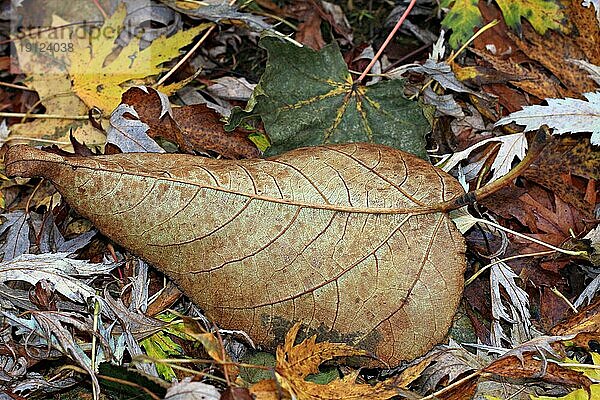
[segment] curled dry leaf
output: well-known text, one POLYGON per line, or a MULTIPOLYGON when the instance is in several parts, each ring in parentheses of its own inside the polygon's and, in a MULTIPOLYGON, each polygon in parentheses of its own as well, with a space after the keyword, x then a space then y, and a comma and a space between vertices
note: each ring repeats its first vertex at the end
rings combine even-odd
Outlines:
POLYGON ((88 158, 59 156, 24 146, 13 146, 6 155, 6 170, 9 175, 43 176, 52 181, 73 208, 91 220, 101 232, 168 274, 192 300, 201 305, 207 315, 225 328, 246 330, 257 343, 273 347, 295 322, 302 322, 323 340, 348 343, 370 351, 391 365, 422 354, 445 337, 462 294, 465 241, 445 212, 431 212, 431 205, 459 196, 464 192, 458 181, 423 160, 393 148, 371 144, 347 144, 298 149, 270 159, 227 161, 176 154, 123 154, 88 158))

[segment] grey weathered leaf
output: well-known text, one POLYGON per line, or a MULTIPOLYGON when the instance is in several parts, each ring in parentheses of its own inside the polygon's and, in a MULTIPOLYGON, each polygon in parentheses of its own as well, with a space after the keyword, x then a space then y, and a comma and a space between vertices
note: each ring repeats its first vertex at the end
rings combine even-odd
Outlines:
POLYGON ((23 377, 27 371, 28 362, 26 358, 21 356, 16 356, 16 358, 10 355, 0 355, 0 383, 7 383, 12 381, 23 377))
POLYGON ((430 58, 421 66, 416 66, 411 68, 412 71, 424 74, 439 83, 444 89, 451 90, 458 93, 467 93, 482 96, 484 95, 475 92, 467 87, 457 79, 449 65, 443 61, 437 62, 430 58))
POLYGON ((10 133, 10 130, 9 130, 5 119, 4 118, 0 124, 0 146, 2 146, 7 140, 10 133))
POLYGON ((525 131, 530 131, 539 129, 543 124, 553 129, 553 134, 558 134, 584 132, 592 132, 591 143, 595 145, 600 145, 600 92, 583 93, 585 100, 571 98, 561 99, 546 99, 547 105, 537 105, 524 107, 522 110, 514 112, 496 122, 494 126, 499 126, 514 123, 525 126, 525 131))
POLYGON ((161 36, 170 36, 182 28, 181 14, 175 12, 167 6, 144 0, 129 0, 125 2, 127 9, 127 15, 123 23, 123 28, 115 42, 120 46, 125 47, 134 37, 138 37, 140 41, 140 49, 144 49, 149 46, 156 39, 161 36))
POLYGON ((249 100, 256 85, 250 83, 244 78, 238 78, 230 76, 225 76, 215 80, 214 83, 206 88, 207 92, 216 97, 227 100, 232 100, 245 101, 249 100))
POLYGON ((600 274, 598 274, 585 288, 578 297, 573 304, 577 308, 585 304, 590 304, 595 295, 600 291, 600 274))
POLYGON ((54 284, 55 290, 75 302, 83 302, 90 297, 95 297, 96 293, 95 289, 89 286, 82 281, 73 277, 75 275, 82 275, 87 276, 95 274, 107 273, 116 267, 115 263, 92 264, 87 261, 68 258, 69 253, 46 253, 37 255, 29 254, 24 254, 16 258, 0 263, 0 282, 15 281, 24 281, 34 285, 41 280, 46 279, 54 284))
POLYGON ((52 212, 48 212, 45 216, 41 230, 39 241, 39 248, 41 253, 45 253, 56 252, 64 243, 65 239, 56 225, 54 215, 52 212))
POLYGON ((121 104, 112 112, 110 120, 110 126, 107 132, 107 142, 115 145, 121 149, 124 153, 133 152, 152 152, 161 153, 166 152, 153 139, 148 136, 147 131, 150 129, 148 125, 139 120, 139 116, 133 107, 126 104, 121 104))
POLYGON ((589 73, 589 77, 595 81, 599 86, 600 84, 600 66, 596 65, 595 65, 584 60, 574 59, 569 59, 570 62, 578 66, 583 69, 589 73))
POLYGON ((51 378, 57 378, 50 381, 50 377, 46 378, 42 375, 36 372, 27 373, 27 377, 16 384, 12 389, 13 393, 30 396, 33 394, 45 398, 50 398, 52 394, 63 391, 68 388, 81 383, 81 379, 71 375, 63 375, 58 377, 54 376, 51 378))
POLYGON ((435 116, 437 117, 445 115, 452 116, 457 118, 461 118, 465 116, 465 115, 462 109, 455 100, 453 95, 449 94, 445 95, 439 95, 433 91, 429 86, 423 92, 423 100, 425 104, 432 105, 436 107, 435 116))
POLYGON ((437 166, 446 171, 450 171, 463 160, 467 159, 470 154, 475 150, 491 142, 499 142, 500 146, 492 164, 490 168, 493 172, 490 182, 495 181, 510 171, 514 158, 523 159, 528 146, 526 137, 522 132, 513 134, 489 138, 481 141, 464 150, 444 156, 437 166))
POLYGON ((7 229, 8 230, 5 244, 3 245, 1 250, 4 252, 4 261, 10 260, 21 255, 29 252, 30 243, 29 234, 30 230, 28 213, 21 211, 17 211, 7 214, 2 214, 7 220, 0 229, 0 233, 7 229))
POLYGON ((90 243, 92 239, 98 232, 94 229, 83 233, 71 239, 65 241, 58 247, 57 251, 64 253, 71 254, 82 248, 86 246, 90 243))
POLYGON ((436 387, 446 378, 449 384, 456 380, 459 376, 479 369, 487 364, 486 360, 476 356, 451 339, 449 345, 440 345, 433 349, 426 357, 430 357, 433 363, 422 372, 421 377, 423 388, 423 392, 427 393, 435 391, 436 387))
MULTIPOLYGON (((503 340, 509 340, 501 326, 500 319, 513 325, 521 325, 526 335, 530 337, 530 329, 531 325, 529 307, 529 299, 527 293, 516 284, 515 279, 519 278, 506 263, 495 260, 491 261, 495 262, 490 269, 490 279, 492 307, 492 315, 494 319, 492 327, 492 343, 497 346, 501 345, 503 340), (509 310, 502 298, 501 289, 507 294, 509 310), (509 312, 511 304, 514 308, 515 312, 509 312)), ((518 344, 519 342, 513 343, 518 344)))
POLYGON ((173 9, 190 17, 195 18, 207 19, 214 22, 240 21, 246 25, 251 29, 260 32, 271 29, 273 26, 266 22, 263 17, 257 16, 249 13, 239 12, 235 4, 227 0, 207 0, 195 3, 184 3, 185 7, 180 6, 176 0, 159 0, 173 9))
POLYGON ((183 379, 181 382, 173 384, 167 391, 165 398, 165 400, 219 400, 221 396, 217 389, 213 386, 205 383, 196 381, 192 382, 190 377, 183 379))
POLYGON ((91 361, 86 353, 77 342, 70 331, 65 325, 67 325, 83 332, 93 332, 92 320, 75 313, 52 311, 31 311, 29 319, 18 317, 9 313, 3 312, 5 318, 5 322, 20 329, 27 339, 29 344, 35 344, 35 339, 39 340, 39 344, 48 344, 76 362, 89 373, 97 392, 99 391, 99 385, 95 374, 91 368, 91 361))

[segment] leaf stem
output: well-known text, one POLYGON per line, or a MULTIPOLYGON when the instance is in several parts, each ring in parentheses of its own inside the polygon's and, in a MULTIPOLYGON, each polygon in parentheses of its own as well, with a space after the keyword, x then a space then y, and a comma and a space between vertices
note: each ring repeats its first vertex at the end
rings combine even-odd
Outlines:
POLYGON ((518 232, 512 230, 494 222, 483 219, 477 218, 473 218, 474 221, 492 226, 496 228, 521 238, 535 243, 551 249, 558 252, 568 255, 577 256, 587 256, 587 251, 574 251, 560 248, 547 243, 540 240, 518 232))
POLYGON ((16 89, 22 90, 35 92, 36 90, 25 86, 14 84, 4 82, 0 82, 0 86, 3 86, 16 89))
POLYGON ((545 147, 549 137, 548 128, 545 126, 538 130, 533 140, 528 152, 521 162, 501 178, 474 191, 466 193, 462 196, 434 205, 440 211, 447 212, 484 199, 510 184, 515 179, 525 171, 537 158, 545 147))
POLYGON ((392 30, 376 54, 368 65, 356 81, 356 83, 360 83, 366 76, 372 68, 379 58, 389 43, 403 23, 406 18, 416 3, 416 0, 411 0, 405 11, 392 30))

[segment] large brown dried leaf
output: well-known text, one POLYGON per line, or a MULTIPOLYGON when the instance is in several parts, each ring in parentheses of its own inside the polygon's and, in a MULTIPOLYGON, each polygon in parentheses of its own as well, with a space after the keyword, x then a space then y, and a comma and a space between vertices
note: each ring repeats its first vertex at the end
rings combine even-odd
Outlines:
POLYGON ((226 328, 245 329, 257 343, 273 346, 281 341, 293 322, 301 321, 323 340, 348 343, 373 352, 391 364, 420 355, 445 336, 462 294, 465 242, 445 213, 410 214, 416 209, 461 195, 463 189, 456 180, 417 157, 392 148, 370 144, 347 144, 298 149, 270 159, 229 161, 170 154, 124 154, 86 158, 67 158, 23 146, 12 147, 5 158, 8 175, 43 176, 51 180, 74 209, 91 220, 103 233, 168 274, 192 300, 202 306, 207 315, 226 328))

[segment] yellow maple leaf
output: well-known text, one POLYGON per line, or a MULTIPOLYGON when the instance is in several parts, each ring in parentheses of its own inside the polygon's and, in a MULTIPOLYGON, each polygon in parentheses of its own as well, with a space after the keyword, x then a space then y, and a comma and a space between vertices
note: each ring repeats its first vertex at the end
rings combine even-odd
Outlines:
POLYGON ((10 139, 23 138, 67 146, 71 130, 78 140, 90 145, 102 145, 106 142, 104 134, 92 126, 87 120, 72 118, 85 116, 90 108, 96 106, 107 116, 119 104, 122 93, 127 90, 126 84, 148 83, 148 79, 165 70, 162 64, 180 55, 180 48, 190 44, 193 38, 213 24, 202 24, 188 30, 179 32, 169 38, 159 37, 147 48, 139 51, 139 38, 134 38, 119 53, 114 42, 120 31, 127 11, 122 4, 117 10, 101 27, 93 29, 87 35, 82 35, 82 30, 73 31, 72 24, 53 15, 52 28, 14 38, 19 68, 27 76, 24 82, 28 87, 36 91, 40 97, 40 102, 46 109, 46 114, 51 114, 58 118, 37 119, 31 122, 12 125, 10 139), (40 51, 41 47, 50 44, 60 51, 40 51))
MULTIPOLYGON (((88 107, 73 93, 70 80, 67 74, 68 52, 59 52, 40 51, 42 45, 49 44, 67 47, 73 43, 67 22, 54 15, 51 25, 52 30, 45 30, 14 38, 19 70, 27 75, 24 84, 37 92, 40 98, 39 103, 44 104, 46 114, 66 117, 87 115, 88 107)), ((90 145, 102 145, 105 141, 105 134, 92 127, 89 121, 66 118, 52 118, 50 119, 36 119, 30 122, 11 125, 11 139, 20 138, 35 140, 41 140, 41 143, 68 144, 71 130, 77 139, 90 145)))
POLYGON ((319 364, 337 357, 369 356, 368 352, 354 348, 344 343, 332 343, 326 342, 316 343, 316 335, 294 346, 295 340, 301 325, 296 323, 286 335, 284 345, 279 347, 277 351, 276 375, 277 381, 263 381, 252 386, 250 390, 257 400, 267 400, 280 398, 280 391, 283 390, 293 398, 300 400, 337 399, 357 399, 386 400, 400 393, 389 381, 380 382, 375 385, 357 383, 358 371, 351 373, 340 379, 336 379, 325 385, 307 381, 305 377, 319 372, 319 364))
POLYGON ((109 56, 113 56, 115 35, 120 32, 126 13, 125 7, 121 5, 113 15, 105 21, 102 27, 91 37, 87 46, 77 46, 70 57, 69 75, 72 79, 74 92, 90 107, 96 106, 105 113, 110 113, 120 102, 121 94, 127 89, 123 87, 127 82, 138 80, 134 84, 140 84, 139 80, 156 75, 165 70, 162 64, 180 55, 179 49, 189 44, 195 36, 213 24, 207 23, 177 33, 170 37, 160 37, 153 41, 151 45, 143 50, 139 50, 139 38, 133 38, 118 54, 112 61, 109 56))

